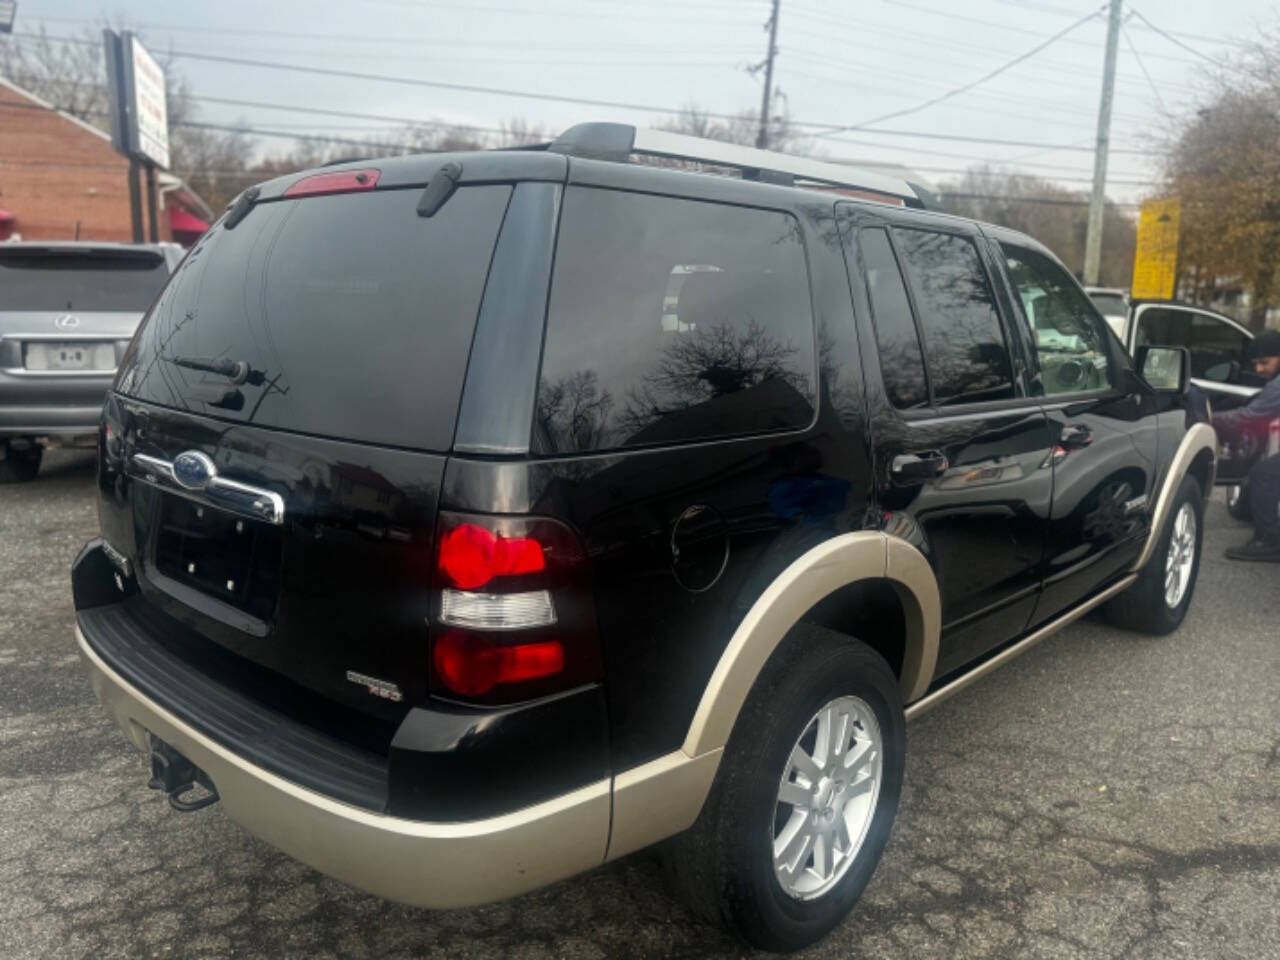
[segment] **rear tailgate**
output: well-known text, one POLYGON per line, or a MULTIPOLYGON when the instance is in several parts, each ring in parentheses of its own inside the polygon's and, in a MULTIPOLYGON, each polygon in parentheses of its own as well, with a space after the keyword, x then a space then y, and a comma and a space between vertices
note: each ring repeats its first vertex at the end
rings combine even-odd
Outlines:
POLYGON ((262 202, 235 228, 216 227, 192 250, 148 316, 126 358, 107 412, 101 472, 103 536, 132 562, 143 596, 153 609, 193 630, 200 643, 233 655, 221 682, 270 692, 271 699, 313 712, 328 708, 390 725, 426 696, 432 539, 439 491, 489 263, 511 188, 505 185, 464 187, 430 219, 415 214, 420 187, 262 202))

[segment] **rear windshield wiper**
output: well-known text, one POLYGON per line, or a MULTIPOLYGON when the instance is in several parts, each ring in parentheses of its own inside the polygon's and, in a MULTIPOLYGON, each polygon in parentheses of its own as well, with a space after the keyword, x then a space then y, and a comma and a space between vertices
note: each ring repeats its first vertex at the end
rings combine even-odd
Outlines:
POLYGON ((263 384, 265 378, 262 372, 253 370, 247 361, 213 358, 173 357, 168 359, 174 364, 181 367, 208 372, 227 378, 234 384, 248 383, 255 386, 263 384))

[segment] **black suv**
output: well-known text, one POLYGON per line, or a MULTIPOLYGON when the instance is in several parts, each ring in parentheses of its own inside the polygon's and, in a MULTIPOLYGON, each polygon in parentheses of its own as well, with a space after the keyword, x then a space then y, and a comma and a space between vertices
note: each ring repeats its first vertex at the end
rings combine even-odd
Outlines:
POLYGON ((153 782, 181 810, 217 799, 247 829, 318 869, 385 898, 441 909, 509 897, 658 843, 693 906, 759 947, 790 950, 824 935, 858 899, 886 844, 902 788, 906 720, 1102 602, 1121 623, 1158 633, 1176 628, 1191 601, 1215 452, 1214 431, 1189 411, 1185 351, 1144 347, 1135 365, 1063 265, 1029 237, 929 211, 925 193, 892 177, 614 125, 584 125, 539 150, 403 157, 283 177, 246 192, 188 254, 132 341, 105 409, 100 436, 100 533, 73 566, 79 646, 102 704, 152 760, 153 782), (741 171, 740 178, 671 168, 674 156, 741 171))

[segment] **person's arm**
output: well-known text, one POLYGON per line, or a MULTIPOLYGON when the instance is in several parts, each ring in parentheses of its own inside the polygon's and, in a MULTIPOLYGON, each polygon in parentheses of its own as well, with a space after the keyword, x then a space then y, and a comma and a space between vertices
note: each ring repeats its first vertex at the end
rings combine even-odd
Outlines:
POLYGON ((1280 418, 1280 376, 1273 378, 1244 406, 1233 410, 1215 414, 1213 418, 1214 429, 1240 430, 1263 421, 1280 418))

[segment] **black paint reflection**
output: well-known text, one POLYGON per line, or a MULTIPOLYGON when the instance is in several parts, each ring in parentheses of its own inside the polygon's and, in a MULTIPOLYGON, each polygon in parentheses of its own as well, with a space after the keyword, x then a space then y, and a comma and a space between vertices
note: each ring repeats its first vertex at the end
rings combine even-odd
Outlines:
POLYGON ((805 426, 813 417, 815 363, 813 322, 801 233, 795 217, 781 213, 572 187, 566 191, 536 411, 535 448, 540 453, 564 453, 673 442, 805 426), (612 229, 620 221, 629 225, 625 232, 612 229))

